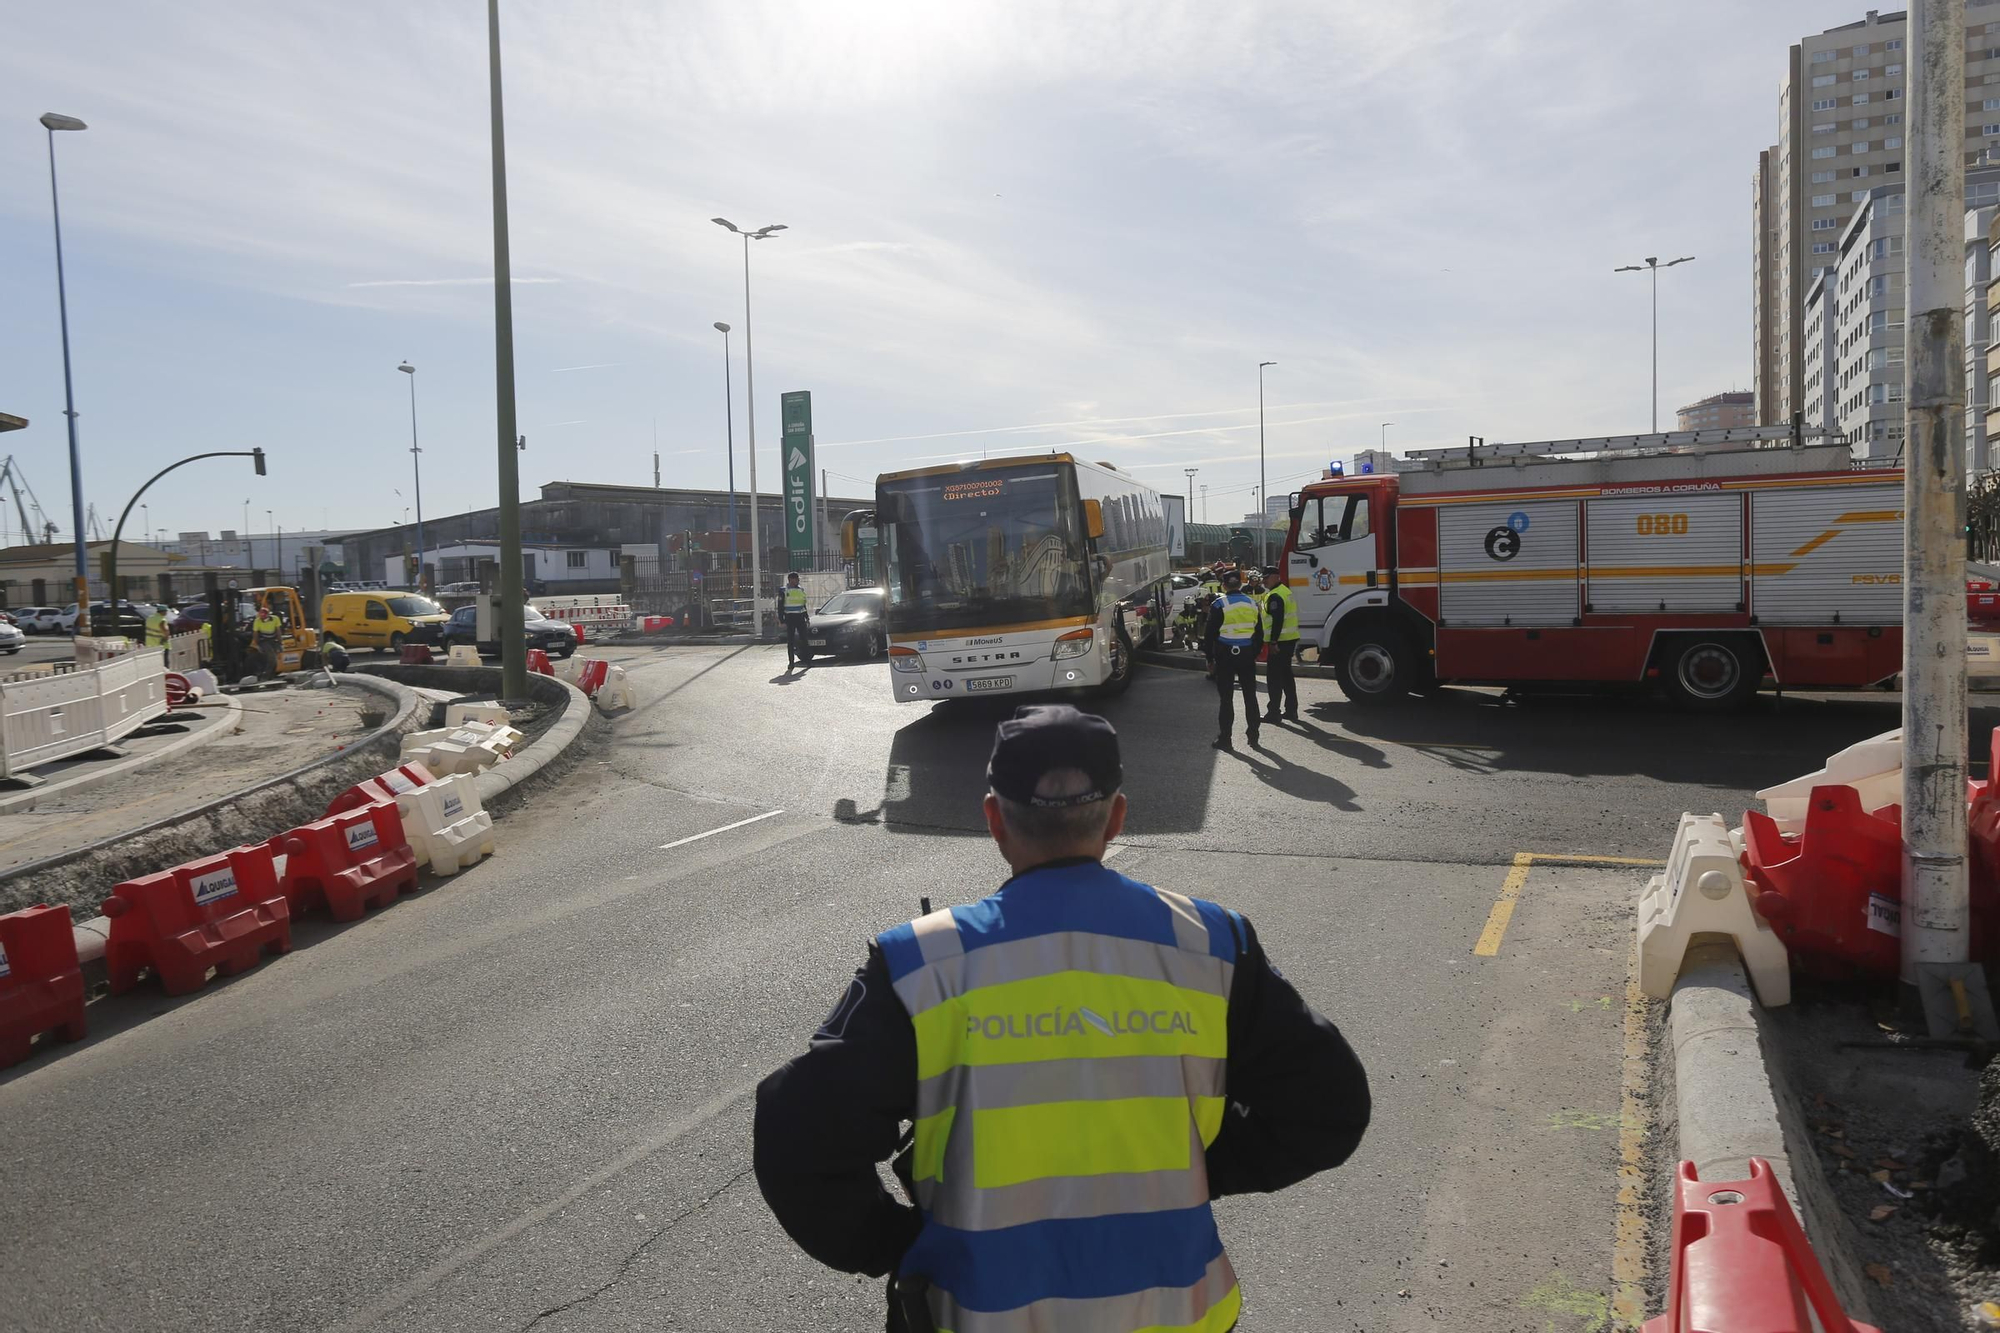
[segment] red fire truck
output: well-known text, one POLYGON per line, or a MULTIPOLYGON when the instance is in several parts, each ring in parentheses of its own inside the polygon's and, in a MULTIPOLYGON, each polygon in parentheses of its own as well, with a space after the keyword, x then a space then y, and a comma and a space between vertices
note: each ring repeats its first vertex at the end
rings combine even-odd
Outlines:
POLYGON ((1317 645, 1351 701, 1371 705, 1454 682, 1496 685, 1655 681, 1690 707, 1725 708, 1743 704, 1768 677, 1783 688, 1859 687, 1883 681, 1901 670, 1903 479, 1901 469, 1857 466, 1844 444, 1792 426, 1462 447, 1418 452, 1396 474, 1331 477, 1293 496, 1293 526, 1284 550, 1285 574, 1297 594, 1303 640, 1317 645))

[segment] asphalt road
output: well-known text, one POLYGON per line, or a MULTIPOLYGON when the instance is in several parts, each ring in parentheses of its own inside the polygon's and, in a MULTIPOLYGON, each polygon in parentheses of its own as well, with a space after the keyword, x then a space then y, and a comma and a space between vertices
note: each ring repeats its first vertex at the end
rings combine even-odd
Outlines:
MULTIPOLYGON (((787 675, 777 648, 622 650, 639 702, 580 770, 503 823, 499 857, 349 928, 308 927, 298 952, 181 1002, 142 993, 93 1007, 93 1039, 0 1076, 0 1329, 869 1330, 882 1326, 879 1285, 822 1270, 788 1246, 747 1176, 751 1090, 830 1009, 872 933, 915 914, 918 897, 967 902, 1005 877, 976 813, 996 704, 895 705, 881 665, 826 665, 787 675)), ((1619 1297, 1613 1271, 1631 901, 1643 869, 1604 859, 1659 857, 1682 809, 1740 811, 1750 789, 1813 768, 1827 751, 1896 724, 1894 696, 1768 700, 1747 717, 1693 718, 1633 699, 1550 699, 1515 705, 1469 690, 1379 713, 1350 709, 1329 683, 1301 682, 1308 724, 1265 733, 1264 750, 1211 751, 1214 696, 1197 674, 1153 669, 1103 710, 1124 736, 1132 817, 1114 865, 1128 874, 1242 908, 1292 980, 1347 1032, 1371 1072, 1375 1128, 1349 1165, 1277 1197, 1228 1200, 1219 1209, 1255 1330, 1601 1330, 1619 1297), (1495 935, 1495 900, 1512 894, 1515 911, 1495 935)))

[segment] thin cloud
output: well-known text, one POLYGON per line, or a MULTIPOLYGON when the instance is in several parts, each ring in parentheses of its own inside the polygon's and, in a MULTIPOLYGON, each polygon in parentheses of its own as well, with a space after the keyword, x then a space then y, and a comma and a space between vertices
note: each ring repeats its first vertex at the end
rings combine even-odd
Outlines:
MULTIPOLYGON (((466 277, 423 279, 373 280, 346 283, 348 289, 369 288, 468 286, 490 286, 494 280, 489 276, 481 277, 466 277)), ((560 279, 549 277, 516 277, 511 279, 511 285, 551 285, 560 283, 560 279)))
POLYGON ((552 368, 548 373, 562 373, 603 368, 621 367, 631 364, 628 362, 616 362, 612 363, 595 363, 582 365, 552 368))
MULTIPOLYGON (((816 448, 843 447, 966 437, 1004 433, 1027 432, 1046 429, 1064 429, 1127 422, 1149 422, 1254 413, 1257 409, 1253 406, 1201 411, 1130 416, 1098 417, 1066 421, 1046 422, 879 438, 819 443, 816 448)), ((1301 408, 1342 405, 1342 399, 1323 402, 1286 403, 1286 407, 1301 408)), ((1350 403, 1384 400, 1343 400, 1350 403)))

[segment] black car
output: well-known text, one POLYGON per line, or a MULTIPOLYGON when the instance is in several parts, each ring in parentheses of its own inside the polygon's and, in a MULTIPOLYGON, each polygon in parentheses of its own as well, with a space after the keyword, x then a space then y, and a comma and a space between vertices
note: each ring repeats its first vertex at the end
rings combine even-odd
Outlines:
POLYGON ((875 659, 885 656, 887 645, 883 625, 884 591, 881 587, 845 590, 831 598, 809 617, 809 642, 813 652, 875 659))
MULTIPOLYGON (((576 632, 569 623, 544 618, 535 607, 524 607, 524 631, 527 648, 539 648, 553 657, 568 658, 577 650, 576 632)), ((456 609, 438 634, 438 644, 447 649, 458 644, 470 644, 484 655, 497 655, 500 650, 498 643, 481 643, 476 641, 477 605, 456 609)))

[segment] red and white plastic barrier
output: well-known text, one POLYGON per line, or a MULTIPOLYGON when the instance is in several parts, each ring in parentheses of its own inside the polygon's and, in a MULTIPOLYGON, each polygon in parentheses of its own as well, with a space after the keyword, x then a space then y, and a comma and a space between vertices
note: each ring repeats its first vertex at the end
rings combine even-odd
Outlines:
POLYGON ((0 1069, 28 1059, 35 1036, 50 1031, 65 1040, 77 1040, 85 1036, 85 992, 68 907, 38 905, 0 916, 0 1069))
POLYGON ((417 890, 417 866, 394 800, 346 810, 271 838, 272 850, 285 854, 286 864, 280 885, 294 913, 323 903, 335 921, 358 920, 368 907, 383 908, 391 905, 399 894, 417 890))
POLYGON ((113 994, 131 989, 149 968, 169 995, 186 994, 203 986, 210 967, 225 977, 250 969, 268 947, 282 954, 291 950, 289 902, 280 888, 272 851, 266 843, 244 846, 122 883, 100 908, 111 923, 104 956, 113 994))
POLYGON ((357 784, 335 798, 325 811, 328 816, 379 802, 394 804, 397 796, 435 781, 434 775, 422 763, 409 762, 357 784))
POLYGON ((1765 1159, 1751 1157, 1748 1181, 1700 1182, 1693 1162, 1681 1161, 1676 1177, 1667 1311, 1644 1324, 1647 1333, 1881 1333, 1872 1326, 1848 1318, 1765 1159))

